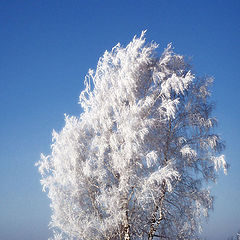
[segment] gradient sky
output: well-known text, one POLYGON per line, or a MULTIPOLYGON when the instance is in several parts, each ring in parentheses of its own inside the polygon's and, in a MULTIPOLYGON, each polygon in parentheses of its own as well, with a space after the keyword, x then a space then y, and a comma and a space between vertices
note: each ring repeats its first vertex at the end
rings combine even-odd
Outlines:
POLYGON ((210 219, 204 227, 203 235, 209 240, 225 240, 240 229, 240 140, 240 106, 239 102, 240 80, 240 1, 228 0, 222 1, 210 0, 127 0, 116 1, 96 0, 37 0, 0 0, 0 162, 0 240, 45 240, 51 235, 48 226, 50 215, 49 202, 39 183, 40 176, 34 163, 39 160, 40 153, 49 153, 50 149, 52 129, 60 130, 64 124, 64 113, 78 115, 81 110, 78 104, 78 97, 83 87, 84 76, 90 68, 95 68, 99 57, 119 42, 125 46, 135 34, 139 35, 141 31, 147 29, 147 41, 153 40, 160 44, 159 51, 163 50, 169 42, 173 43, 176 52, 191 57, 195 71, 201 75, 205 74, 216 77, 212 95, 217 107, 214 114, 219 120, 218 131, 226 142, 227 147, 225 151, 226 157, 231 166, 227 177, 221 173, 217 185, 211 187, 216 197, 214 212, 211 212, 210 219))

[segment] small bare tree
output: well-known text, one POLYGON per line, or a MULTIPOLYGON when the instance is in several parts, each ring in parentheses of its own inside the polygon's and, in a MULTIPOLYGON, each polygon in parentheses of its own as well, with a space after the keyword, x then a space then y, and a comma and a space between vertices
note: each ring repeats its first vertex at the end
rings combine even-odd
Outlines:
POLYGON ((59 231, 55 235, 55 239, 82 239, 86 240, 115 239, 199 239, 198 234, 201 229, 201 221, 202 216, 208 217, 208 211, 212 208, 213 200, 209 190, 205 188, 205 182, 216 181, 216 170, 222 167, 226 173, 226 163, 223 155, 219 155, 224 147, 219 137, 214 131, 217 121, 211 114, 213 107, 209 100, 209 87, 213 78, 199 78, 192 73, 190 65, 186 63, 183 57, 174 53, 170 44, 159 58, 156 53, 157 44, 153 43, 145 45, 144 31, 139 39, 135 37, 124 49, 118 44, 110 52, 106 51, 99 61, 95 72, 91 69, 85 80, 86 89, 80 94, 80 103, 84 112, 78 117, 72 117, 66 116, 66 124, 60 133, 53 132, 52 153, 48 156, 43 155, 38 164, 42 179, 43 190, 47 190, 51 200, 52 216, 51 227, 59 231))

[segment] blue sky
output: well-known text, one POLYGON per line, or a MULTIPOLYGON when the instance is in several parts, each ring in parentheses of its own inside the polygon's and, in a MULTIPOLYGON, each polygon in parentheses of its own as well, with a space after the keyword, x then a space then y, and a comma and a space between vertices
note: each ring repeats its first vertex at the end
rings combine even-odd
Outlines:
POLYGON ((47 239, 51 234, 47 227, 50 217, 49 202, 45 194, 41 192, 40 177, 34 164, 39 158, 41 152, 48 153, 50 149, 52 129, 60 130, 64 124, 64 113, 78 115, 81 110, 78 104, 78 97, 83 87, 84 76, 90 68, 95 68, 98 59, 106 49, 110 49, 119 42, 125 45, 130 41, 135 34, 139 35, 143 29, 147 29, 147 41, 154 40, 160 44, 159 51, 161 52, 168 42, 172 42, 176 52, 191 57, 195 71, 202 75, 206 74, 215 77, 215 83, 213 89, 213 98, 217 106, 214 114, 219 120, 219 126, 217 130, 226 142, 227 147, 225 153, 228 161, 231 165, 228 176, 221 174, 217 185, 212 187, 214 193, 216 197, 215 209, 204 229, 203 236, 210 240, 223 240, 240 229, 240 161, 239 157, 240 149, 240 105, 239 101, 240 79, 240 16, 240 0, 211 1, 173 0, 125 0, 119 1, 107 0, 64 0, 40 1, 0 0, 0 108, 1 112, 0 123, 0 180, 1 184, 0 197, 1 212, 0 217, 0 239, 7 240, 40 240, 47 239))

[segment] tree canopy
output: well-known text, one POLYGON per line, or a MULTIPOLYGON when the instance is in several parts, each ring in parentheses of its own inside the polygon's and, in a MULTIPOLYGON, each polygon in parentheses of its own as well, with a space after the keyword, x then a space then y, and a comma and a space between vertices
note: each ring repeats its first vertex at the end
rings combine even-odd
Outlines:
POLYGON ((144 31, 140 37, 135 37, 125 48, 118 44, 110 51, 106 51, 99 61, 95 71, 90 70, 85 79, 85 88, 80 95, 80 102, 83 111, 79 117, 65 116, 65 125, 59 133, 53 131, 53 141, 51 154, 47 156, 43 155, 37 165, 42 176, 41 183, 51 201, 52 217, 50 225, 55 230, 54 239, 82 239, 86 240, 115 239, 199 239, 202 218, 207 217, 213 203, 213 197, 205 184, 216 180, 218 168, 223 168, 226 174, 227 165, 221 153, 225 145, 214 131, 217 121, 212 115, 213 105, 210 100, 209 86, 214 79, 193 74, 191 66, 183 56, 174 53, 170 43, 160 57, 157 53, 158 45, 153 42, 146 44, 144 31))

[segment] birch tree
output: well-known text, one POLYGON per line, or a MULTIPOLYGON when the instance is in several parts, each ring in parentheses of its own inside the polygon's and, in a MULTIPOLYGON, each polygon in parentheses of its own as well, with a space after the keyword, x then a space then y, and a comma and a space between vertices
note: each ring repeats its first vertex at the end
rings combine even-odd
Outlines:
POLYGON ((95 71, 90 69, 85 79, 85 88, 80 95, 79 102, 82 108, 81 116, 65 116, 65 125, 59 133, 53 131, 53 139, 50 156, 41 155, 41 159, 37 164, 42 177, 41 183, 51 201, 52 214, 50 227, 54 229, 54 239, 98 240, 173 239, 199 239, 202 218, 207 217, 213 205, 213 198, 206 184, 216 181, 218 168, 222 168, 226 174, 227 165, 221 153, 224 147, 219 135, 215 133, 216 118, 212 117, 213 106, 210 100, 210 88, 213 78, 199 77, 193 73, 190 66, 184 57, 173 52, 171 44, 169 44, 160 57, 157 51, 158 45, 153 42, 145 44, 145 31, 139 37, 135 37, 125 48, 118 44, 110 51, 106 51, 99 61, 95 71))
POLYGON ((232 236, 227 238, 227 240, 240 240, 240 229, 236 234, 232 236))

